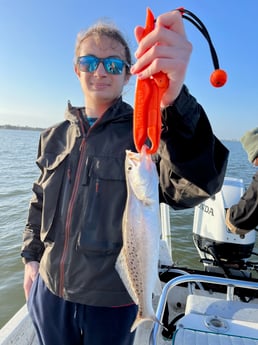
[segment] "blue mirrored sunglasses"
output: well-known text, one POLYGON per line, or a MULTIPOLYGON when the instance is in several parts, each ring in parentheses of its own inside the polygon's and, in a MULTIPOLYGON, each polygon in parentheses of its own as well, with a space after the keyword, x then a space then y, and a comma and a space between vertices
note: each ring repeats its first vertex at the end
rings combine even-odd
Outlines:
POLYGON ((91 73, 95 71, 98 67, 101 61, 104 67, 106 72, 110 74, 122 74, 123 68, 125 66, 129 68, 130 67, 128 63, 121 59, 116 57, 113 57, 99 58, 95 56, 91 55, 87 55, 85 56, 81 56, 77 58, 77 62, 79 66, 80 71, 85 72, 89 72, 91 73))

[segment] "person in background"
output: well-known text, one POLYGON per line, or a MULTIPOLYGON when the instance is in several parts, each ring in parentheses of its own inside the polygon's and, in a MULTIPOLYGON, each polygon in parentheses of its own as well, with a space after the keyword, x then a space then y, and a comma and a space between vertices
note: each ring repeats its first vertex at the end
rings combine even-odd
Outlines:
MULTIPOLYGON (((237 204, 234 205, 229 208, 226 213, 226 224, 229 230, 234 233, 241 235, 244 235, 255 228, 258 224, 258 170, 253 177, 251 183, 237 204)), ((242 138, 241 137, 241 142, 248 156, 248 160, 255 166, 258 166, 258 127, 246 132, 242 138)))
POLYGON ((85 101, 84 107, 74 107, 69 102, 64 121, 49 128, 41 134, 37 162, 41 172, 39 179, 33 185, 33 196, 30 203, 28 219, 23 235, 22 256, 25 265, 24 288, 28 309, 37 333, 40 345, 133 345, 135 332, 129 332, 137 312, 137 307, 132 301, 115 268, 115 262, 122 246, 122 218, 127 196, 124 167, 125 149, 136 151, 133 139, 133 108, 122 100, 122 92, 132 73, 143 80, 160 71, 166 73, 169 79, 169 86, 161 101, 163 127, 159 149, 153 157, 160 177, 160 201, 168 204, 177 210, 192 207, 219 191, 222 185, 227 165, 228 151, 213 133, 205 112, 183 83, 192 48, 186 37, 181 15, 177 10, 158 16, 154 30, 141 40, 143 28, 139 26, 135 30, 136 39, 140 42, 136 52, 137 62, 132 66, 130 50, 120 31, 111 24, 99 23, 78 34, 75 49, 74 69, 81 86, 85 101))

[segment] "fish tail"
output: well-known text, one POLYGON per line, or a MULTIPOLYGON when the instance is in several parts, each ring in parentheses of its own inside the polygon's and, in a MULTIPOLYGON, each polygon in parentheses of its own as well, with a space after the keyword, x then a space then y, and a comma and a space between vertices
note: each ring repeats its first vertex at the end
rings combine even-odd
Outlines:
POLYGON ((153 315, 148 317, 144 317, 144 318, 139 315, 139 313, 138 313, 134 322, 132 326, 130 331, 132 332, 142 323, 148 321, 156 322, 160 324, 162 326, 164 325, 159 321, 155 315, 153 315))

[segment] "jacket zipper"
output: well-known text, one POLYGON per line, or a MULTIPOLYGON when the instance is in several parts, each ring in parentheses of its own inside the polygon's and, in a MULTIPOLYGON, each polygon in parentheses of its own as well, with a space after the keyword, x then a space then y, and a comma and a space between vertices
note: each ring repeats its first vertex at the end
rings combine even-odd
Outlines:
POLYGON ((63 297, 64 279, 65 272, 64 266, 68 250, 70 234, 72 216, 74 205, 80 182, 84 159, 84 155, 86 144, 86 137, 82 121, 79 116, 79 118, 81 123, 81 127, 83 134, 83 138, 80 147, 80 156, 78 164, 78 168, 76 173, 74 186, 73 189, 70 201, 68 206, 67 215, 65 226, 65 237, 63 250, 59 265, 60 271, 59 297, 63 297))

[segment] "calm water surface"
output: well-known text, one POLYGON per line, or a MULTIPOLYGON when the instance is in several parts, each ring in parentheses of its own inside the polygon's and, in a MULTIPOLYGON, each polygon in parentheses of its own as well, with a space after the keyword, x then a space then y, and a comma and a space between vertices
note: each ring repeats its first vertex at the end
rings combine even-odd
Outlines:
MULTIPOLYGON (((29 203, 31 196, 31 189, 33 181, 38 177, 39 171, 35 163, 35 158, 37 154, 38 139, 40 133, 35 131, 11 130, 0 129, 0 245, 0 306, 1 310, 0 315, 0 328, 4 325, 25 302, 22 285, 23 279, 23 267, 20 256, 20 249, 22 237, 22 233, 26 222, 29 203)), ((183 266, 202 268, 195 248, 192 239, 193 210, 181 211, 175 211, 171 210, 171 219, 172 231, 171 236, 173 248, 173 260, 183 266)), ((235 142, 225 141, 224 144, 230 149, 230 158, 227 172, 227 176, 239 178, 243 178, 246 187, 250 182, 255 170, 247 160, 247 157, 239 142, 235 142)))

